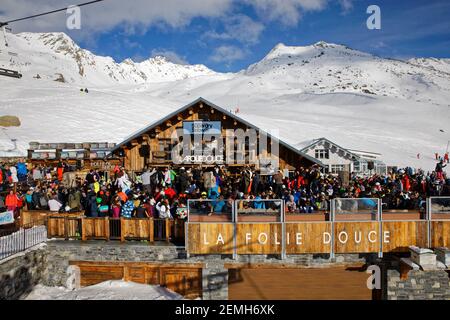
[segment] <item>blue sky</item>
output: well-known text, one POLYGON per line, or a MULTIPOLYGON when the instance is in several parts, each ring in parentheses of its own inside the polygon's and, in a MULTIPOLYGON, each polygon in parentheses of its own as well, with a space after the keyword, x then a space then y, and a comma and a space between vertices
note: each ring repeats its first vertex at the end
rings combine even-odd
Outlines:
MULTIPOLYGON (((386 57, 400 58, 421 57, 450 57, 450 1, 425 0, 334 0, 184 0, 130 0, 126 1, 108 0, 82 10, 82 30, 68 31, 64 26, 65 13, 44 21, 33 20, 12 25, 14 31, 65 31, 82 46, 100 55, 108 55, 119 61, 129 57, 139 61, 158 54, 166 55, 173 60, 192 64, 201 63, 217 71, 238 71, 261 59, 278 43, 298 46, 312 44, 321 40, 340 44, 386 57), (367 30, 366 21, 369 16, 366 12, 368 6, 373 4, 381 7, 381 30, 367 30)), ((42 0, 39 6, 32 0, 5 0, 7 9, 0 9, 0 19, 17 17, 25 14, 38 12, 48 8, 58 8, 69 1, 42 0)))

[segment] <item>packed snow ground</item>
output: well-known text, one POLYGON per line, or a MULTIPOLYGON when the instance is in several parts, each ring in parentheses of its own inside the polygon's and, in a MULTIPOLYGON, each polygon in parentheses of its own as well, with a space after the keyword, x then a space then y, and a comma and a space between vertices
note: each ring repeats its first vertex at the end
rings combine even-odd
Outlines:
POLYGON ((37 285, 30 294, 26 296, 25 300, 183 300, 182 296, 166 288, 159 286, 141 284, 119 280, 114 280, 110 281, 106 281, 95 285, 73 290, 70 290, 64 287, 49 287, 41 285, 37 285))
POLYGON ((238 73, 219 74, 201 66, 192 69, 184 65, 177 65, 163 59, 148 60, 136 69, 126 69, 127 60, 119 64, 110 58, 98 57, 80 48, 67 37, 60 34, 23 34, 9 37, 18 44, 0 52, 0 66, 18 69, 24 73, 23 79, 0 77, 0 115, 17 115, 23 125, 0 130, 0 155, 25 155, 29 142, 83 142, 94 141, 119 142, 134 132, 198 98, 202 97, 228 110, 241 110, 237 115, 267 131, 278 130, 280 138, 293 145, 302 141, 325 137, 347 148, 381 153, 387 165, 410 166, 432 171, 435 166, 434 153, 444 154, 450 137, 450 77, 447 59, 417 59, 406 61, 383 59, 338 45, 323 43, 302 47, 277 46, 261 61, 238 73), (55 82, 60 73, 64 75, 66 83, 55 82), (18 56, 9 56, 7 50, 17 50, 18 56), (79 92, 82 87, 88 87, 90 93, 79 92), (17 138, 17 149, 11 140, 17 138), (33 79, 38 72, 42 79, 33 79))

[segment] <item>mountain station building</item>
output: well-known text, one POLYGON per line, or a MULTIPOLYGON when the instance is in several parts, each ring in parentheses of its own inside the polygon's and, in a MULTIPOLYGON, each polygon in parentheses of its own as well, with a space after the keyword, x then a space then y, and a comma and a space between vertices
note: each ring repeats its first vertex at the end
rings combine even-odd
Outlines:
POLYGON ((301 142, 296 145, 300 152, 304 153, 321 161, 324 165, 322 168, 323 172, 327 173, 336 174, 343 171, 352 172, 359 175, 368 175, 376 173, 382 175, 387 174, 387 167, 385 163, 380 160, 381 154, 367 151, 354 150, 345 148, 323 137, 321 138, 301 142))

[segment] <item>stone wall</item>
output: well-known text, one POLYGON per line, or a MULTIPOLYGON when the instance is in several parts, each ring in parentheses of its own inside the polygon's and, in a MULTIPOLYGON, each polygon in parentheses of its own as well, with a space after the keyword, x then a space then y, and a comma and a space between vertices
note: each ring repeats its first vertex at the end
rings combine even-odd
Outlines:
POLYGON ((35 285, 39 283, 42 279, 46 277, 47 265, 47 252, 45 244, 41 244, 26 251, 12 256, 4 260, 0 261, 0 300, 11 300, 18 299, 22 296, 30 292, 35 285))
POLYGON ((67 280, 69 276, 67 269, 69 266, 69 261, 119 261, 152 262, 173 261, 178 259, 180 254, 180 249, 171 245, 167 245, 151 246, 147 244, 133 243, 122 244, 115 242, 93 241, 84 242, 74 241, 47 241, 48 251, 48 270, 47 275, 43 280, 44 285, 51 286, 65 286, 67 280))
POLYGON ((389 300, 450 300, 450 284, 449 271, 441 270, 431 270, 427 271, 419 270, 412 270, 408 272, 408 278, 404 280, 400 280, 400 271, 392 269, 387 271, 387 291, 386 298, 389 300))
POLYGON ((161 244, 156 246, 152 246, 145 243, 127 243, 96 241, 64 241, 54 240, 23 253, 13 256, 0 262, 0 299, 16 299, 27 293, 38 283, 48 286, 65 286, 70 275, 67 271, 70 261, 119 261, 189 263, 202 262, 205 267, 202 271, 203 300, 224 300, 228 298, 228 286, 229 274, 224 265, 228 263, 249 264, 267 263, 276 265, 291 264, 313 267, 324 267, 328 265, 335 265, 353 263, 381 264, 382 268, 383 299, 450 299, 450 282, 448 272, 441 270, 428 271, 410 270, 407 280, 400 280, 400 274, 398 270, 398 259, 388 259, 378 260, 377 255, 369 254, 347 254, 337 255, 332 259, 327 255, 318 255, 308 254, 287 256, 285 260, 275 255, 239 255, 235 261, 228 255, 191 256, 187 258, 184 248, 161 244))

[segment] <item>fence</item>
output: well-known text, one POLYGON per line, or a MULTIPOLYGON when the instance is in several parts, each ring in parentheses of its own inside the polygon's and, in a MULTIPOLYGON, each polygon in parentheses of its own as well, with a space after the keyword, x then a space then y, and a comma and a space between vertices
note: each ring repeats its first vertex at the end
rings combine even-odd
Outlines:
POLYGON ((36 221, 36 223, 27 224, 20 227, 15 224, 11 228, 7 229, 0 230, 0 260, 1 260, 15 254, 26 250, 27 249, 47 240, 47 234, 46 230, 45 221, 36 221))
POLYGON ((184 241, 184 220, 157 219, 149 218, 110 218, 106 217, 102 218, 70 217, 70 215, 64 216, 48 216, 47 238, 76 239, 84 241, 91 240, 119 240, 122 242, 129 240, 146 241, 153 243, 154 241, 179 242, 184 241))
POLYGON ((328 253, 332 257, 337 253, 378 253, 380 257, 386 252, 406 252, 411 245, 430 248, 450 246, 450 198, 433 197, 427 199, 426 214, 420 211, 390 210, 383 210, 381 200, 365 198, 353 199, 333 199, 330 204, 330 212, 308 213, 288 212, 284 200, 270 200, 266 203, 261 200, 236 200, 231 215, 230 222, 216 221, 212 222, 189 219, 186 229, 186 246, 188 253, 193 254, 268 254, 281 254, 328 253))

